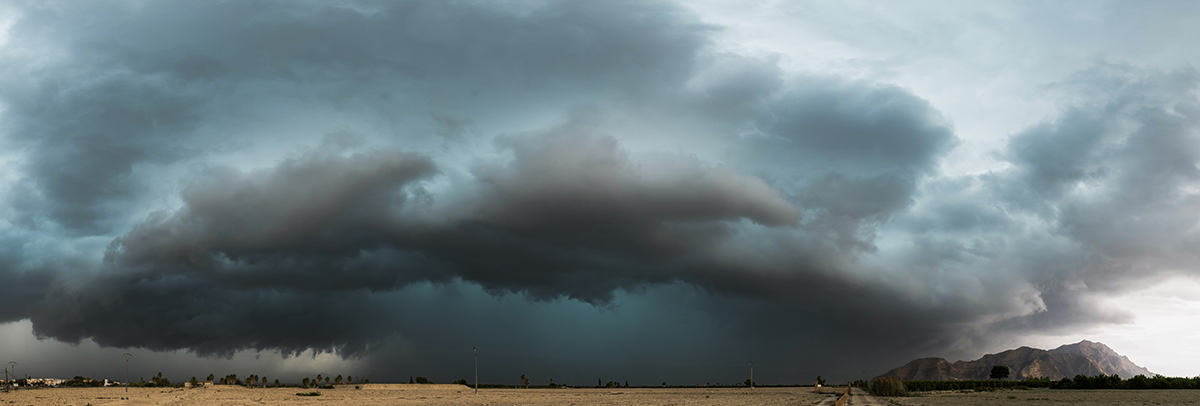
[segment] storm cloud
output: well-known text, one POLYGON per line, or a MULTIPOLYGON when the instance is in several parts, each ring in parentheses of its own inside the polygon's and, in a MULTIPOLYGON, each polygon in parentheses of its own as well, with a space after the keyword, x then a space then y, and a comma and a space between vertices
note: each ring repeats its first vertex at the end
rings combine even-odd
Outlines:
POLYGON ((945 170, 946 158, 968 143, 951 117, 918 92, 879 77, 800 70, 782 56, 732 48, 717 40, 723 30, 680 4, 653 2, 445 3, 441 2, 251 3, 189 4, 104 2, 53 7, 17 3, 0 64, 10 74, 0 81, 3 226, 0 230, 0 321, 29 320, 38 338, 229 358, 247 350, 296 355, 311 350, 369 362, 384 377, 391 359, 434 364, 445 342, 470 347, 464 335, 491 335, 505 348, 528 341, 553 352, 655 336, 655 345, 628 351, 677 361, 687 354, 660 350, 671 342, 698 336, 680 352, 751 346, 746 356, 773 356, 787 380, 854 362, 873 369, 931 353, 969 355, 1024 336, 1130 321, 1131 315, 1105 308, 1095 300, 1173 276, 1196 276, 1200 132, 1200 75, 1192 67, 1157 69, 1101 60, 1038 88, 1062 104, 1010 135, 989 156, 999 164, 970 174, 945 170), (571 323, 572 318, 607 323, 606 333, 571 323), (814 346, 854 356, 815 355, 796 346, 814 346))

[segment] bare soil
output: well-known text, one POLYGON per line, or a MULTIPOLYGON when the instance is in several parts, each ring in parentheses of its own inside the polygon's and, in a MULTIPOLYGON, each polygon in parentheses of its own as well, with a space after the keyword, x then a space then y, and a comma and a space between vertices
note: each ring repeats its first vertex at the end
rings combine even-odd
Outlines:
POLYGON ((393 388, 355 389, 353 385, 341 385, 334 389, 320 389, 321 396, 303 397, 295 394, 314 390, 293 388, 248 388, 229 386, 189 389, 131 388, 127 395, 122 388, 61 388, 21 390, 9 393, 0 393, 0 406, 99 405, 116 406, 120 405, 169 406, 198 405, 352 405, 357 406, 402 405, 647 405, 814 405, 827 398, 837 399, 833 394, 814 393, 813 388, 774 388, 736 389, 732 388, 574 389, 481 389, 477 395, 471 388, 460 385, 387 385, 393 388))
MULTIPOLYGON (((351 405, 355 406, 410 405, 565 405, 834 405, 844 388, 821 388, 823 393, 814 393, 813 388, 746 388, 548 389, 483 389, 476 396, 471 388, 459 385, 360 385, 363 389, 342 385, 332 390, 318 390, 322 396, 308 397, 295 396, 299 392, 311 392, 311 389, 285 388, 252 389, 232 386, 191 389, 131 388, 127 395, 122 388, 76 388, 30 389, 0 394, 0 406, 32 406, 139 405, 143 406, 224 405, 351 405)), ((911 397, 879 398, 856 396, 851 398, 850 405, 898 405, 902 406, 983 405, 1027 406, 1046 405, 1195 405, 1200 406, 1200 390, 1065 390, 1032 389, 989 392, 940 392, 911 397)))
POLYGON ((912 397, 891 397, 881 399, 895 405, 908 406, 934 406, 949 405, 978 406, 987 405, 1026 406, 1049 405, 1095 405, 1099 406, 1136 405, 1200 405, 1200 390, 1055 390, 1040 388, 1025 390, 1000 390, 992 392, 938 392, 912 397))

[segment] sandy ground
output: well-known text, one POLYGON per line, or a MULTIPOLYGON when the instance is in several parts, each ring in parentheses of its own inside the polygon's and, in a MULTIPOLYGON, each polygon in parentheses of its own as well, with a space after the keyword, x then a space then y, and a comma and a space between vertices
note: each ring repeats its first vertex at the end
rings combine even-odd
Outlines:
POLYGON ((815 405, 838 397, 832 393, 814 393, 813 388, 758 388, 752 389, 716 388, 712 389, 696 388, 679 389, 665 388, 637 389, 482 389, 477 396, 470 388, 459 385, 398 385, 404 389, 356 389, 352 386, 341 386, 332 390, 319 390, 323 395, 314 397, 299 397, 296 393, 310 390, 291 388, 252 389, 226 386, 198 389, 131 388, 128 395, 120 388, 67 388, 26 390, 0 394, 0 406, 87 405, 168 405, 172 406, 195 405, 347 405, 362 406, 385 405, 637 405, 815 405))
POLYGON ((1200 405, 1200 390, 1055 390, 1035 388, 1027 390, 1004 390, 992 392, 973 392, 969 393, 951 392, 942 392, 913 397, 883 398, 894 405, 911 406, 930 406, 953 405, 975 406, 990 405, 1026 406, 1047 405, 1095 405, 1099 406, 1136 405, 1200 405))
MULTIPOLYGON (((87 405, 141 405, 145 406, 222 405, 351 405, 355 406, 400 405, 646 405, 834 405, 845 388, 823 388, 822 393, 814 393, 812 388, 774 388, 738 389, 731 388, 641 389, 484 389, 476 396, 469 387, 457 385, 395 385, 390 388, 376 386, 356 391, 353 386, 341 386, 332 390, 321 390, 321 397, 299 397, 295 393, 310 391, 294 388, 251 389, 226 386, 201 389, 131 389, 128 395, 120 388, 70 388, 25 390, 0 394, 0 406, 87 405)), ((1200 390, 1067 390, 1031 389, 972 393, 945 392, 909 397, 875 399, 857 392, 849 401, 851 406, 881 406, 1004 405, 1008 406, 1065 405, 1200 405, 1200 390)))

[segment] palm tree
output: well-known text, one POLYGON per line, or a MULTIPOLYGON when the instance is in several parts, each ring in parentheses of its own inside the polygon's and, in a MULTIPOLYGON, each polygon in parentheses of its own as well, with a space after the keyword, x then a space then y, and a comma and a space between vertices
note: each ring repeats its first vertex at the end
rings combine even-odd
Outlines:
POLYGON ((277 378, 274 382, 276 388, 280 387, 280 382, 277 378))
POLYGON ((343 379, 342 375, 338 375, 334 380, 335 384, 341 384, 343 379))
POLYGON ((325 377, 325 382, 327 386, 330 382, 330 378, 329 377, 325 377))
POLYGON ((352 376, 347 375, 347 382, 348 384, 352 384, 352 376))
POLYGON ((207 381, 213 381, 214 379, 214 375, 210 373, 207 378, 207 381))
POLYGON ((310 381, 309 378, 305 377, 302 381, 304 387, 307 388, 310 386, 308 385, 310 381))

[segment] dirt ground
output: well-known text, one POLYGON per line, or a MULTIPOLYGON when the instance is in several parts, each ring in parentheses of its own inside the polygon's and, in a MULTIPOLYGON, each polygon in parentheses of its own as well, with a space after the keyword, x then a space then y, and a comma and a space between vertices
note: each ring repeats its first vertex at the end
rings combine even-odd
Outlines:
POLYGON ((940 392, 914 397, 885 398, 881 399, 895 405, 908 406, 932 406, 953 405, 974 406, 991 405, 1026 406, 1049 405, 1095 405, 1099 406, 1136 405, 1200 405, 1200 391, 1196 390, 1053 390, 1040 388, 1025 390, 1004 390, 992 392, 940 392))
MULTIPOLYGON (((470 388, 459 385, 371 385, 357 391, 353 385, 321 390, 321 396, 303 397, 294 394, 311 390, 292 388, 249 389, 240 387, 222 386, 200 389, 166 389, 132 388, 127 395, 122 388, 79 388, 33 389, 0 394, 0 406, 84 406, 155 405, 172 406, 195 405, 343 405, 364 406, 387 405, 483 405, 493 406, 520 405, 833 405, 844 388, 822 388, 824 393, 814 393, 812 388, 736 388, 560 389, 483 389, 477 396, 470 388)), ((850 405, 899 405, 903 406, 982 405, 1028 406, 1045 405, 1200 405, 1200 390, 1068 390, 1031 389, 973 393, 943 392, 911 397, 873 399, 866 397, 851 398, 850 405)))
POLYGON ((131 388, 127 396, 123 388, 61 388, 24 390, 0 394, 0 406, 98 405, 161 405, 165 406, 202 405, 352 405, 356 406, 397 405, 616 405, 815 405, 828 398, 836 399, 836 395, 814 393, 812 388, 767 388, 743 389, 725 388, 577 389, 481 389, 477 396, 469 387, 458 385, 396 385, 404 389, 357 389, 343 385, 333 390, 321 389, 321 396, 303 397, 294 394, 312 390, 292 388, 253 389, 225 386, 197 389, 131 388))

